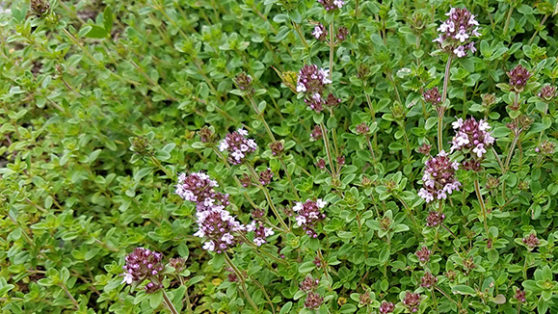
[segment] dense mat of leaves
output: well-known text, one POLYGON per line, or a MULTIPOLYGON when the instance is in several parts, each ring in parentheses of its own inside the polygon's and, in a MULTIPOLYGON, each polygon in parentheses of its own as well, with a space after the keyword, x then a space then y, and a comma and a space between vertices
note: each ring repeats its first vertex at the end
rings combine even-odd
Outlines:
POLYGON ((154 312, 237 313, 486 313, 558 313, 557 278, 558 171, 557 154, 558 5, 556 0, 447 1, 291 0, 157 0, 135 1, 95 0, 11 0, 0 2, 0 246, 0 302, 3 313, 150 313, 154 312))

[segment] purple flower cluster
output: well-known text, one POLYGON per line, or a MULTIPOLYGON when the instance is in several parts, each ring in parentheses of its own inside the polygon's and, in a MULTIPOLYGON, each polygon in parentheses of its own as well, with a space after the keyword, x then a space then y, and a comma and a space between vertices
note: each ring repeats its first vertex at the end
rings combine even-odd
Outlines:
POLYGON ((395 307, 393 303, 391 302, 383 301, 380 306, 379 309, 379 313, 385 314, 386 313, 391 313, 394 311, 395 307))
POLYGON ((297 202, 293 208, 293 210, 299 214, 296 217, 297 225, 302 227, 305 232, 310 236, 315 238, 318 236, 314 230, 315 224, 325 218, 325 214, 320 211, 322 209, 326 206, 326 202, 320 199, 316 201, 307 200, 305 203, 297 202))
POLYGON ((214 206, 217 205, 227 206, 229 203, 228 199, 229 195, 214 191, 214 187, 218 187, 218 183, 210 178, 207 174, 200 172, 196 173, 191 173, 188 177, 185 173, 181 173, 178 178, 178 183, 176 186, 176 193, 185 200, 196 203, 197 210, 202 211, 210 209, 214 206))
POLYGON ((443 213, 435 211, 430 211, 427 217, 427 221, 426 225, 429 227, 435 227, 442 224, 445 218, 445 216, 443 213))
POLYGON ((521 92, 527 83, 528 80, 532 75, 527 69, 520 65, 518 65, 510 71, 506 73, 509 78, 509 84, 513 87, 516 92, 521 92))
POLYGON ((441 102, 441 95, 437 87, 434 87, 434 88, 427 90, 423 92, 423 97, 426 102, 431 104, 435 106, 439 105, 441 102))
POLYGON ((268 228, 264 227, 263 223, 261 222, 252 221, 252 223, 246 226, 246 230, 250 232, 253 231, 255 232, 254 240, 253 240, 256 245, 259 246, 267 242, 266 238, 273 235, 274 231, 270 228, 268 228))
POLYGON ((307 292, 309 291, 313 291, 319 284, 319 279, 315 279, 311 277, 313 276, 307 276, 300 284, 300 289, 307 292))
POLYGON ((260 184, 264 185, 264 186, 269 184, 270 183, 273 176, 273 173, 270 168, 267 168, 267 169, 259 173, 259 180, 260 184))
POLYGON ((480 37, 480 33, 478 31, 478 23, 474 16, 466 8, 451 8, 449 12, 447 13, 448 19, 441 24, 438 29, 439 35, 434 41, 439 43, 442 47, 446 48, 459 58, 466 56, 468 49, 473 53, 476 51, 474 38, 480 37))
POLYGON ((322 69, 315 65, 305 65, 300 71, 298 75, 297 87, 296 88, 297 92, 306 94, 305 102, 307 103, 310 108, 317 112, 321 112, 326 101, 323 96, 324 86, 333 82, 328 78, 329 74, 329 70, 322 69))
POLYGON ((213 251, 219 254, 236 245, 237 241, 233 233, 245 230, 245 227, 240 223, 222 206, 214 206, 212 209, 204 211, 197 211, 197 223, 199 227, 198 231, 193 235, 205 238, 209 240, 204 243, 203 248, 209 251, 213 251))
POLYGON ((345 5, 345 1, 343 0, 317 0, 318 2, 319 3, 323 5, 326 11, 330 11, 338 9, 340 9, 345 5))
POLYGON ((464 121, 460 118, 452 124, 453 128, 456 130, 456 134, 453 138, 452 143, 451 152, 458 150, 466 152, 472 152, 478 158, 482 158, 484 155, 494 142, 494 139, 488 131, 490 129, 490 125, 482 119, 477 122, 475 118, 472 117, 464 121))
POLYGON ((557 88, 554 86, 547 85, 543 87, 542 87, 537 95, 537 96, 543 100, 549 101, 553 99, 556 95, 557 88))
POLYGON ((405 299, 404 297, 403 303, 408 309, 411 313, 414 313, 418 311, 418 309, 421 299, 420 295, 417 293, 406 292, 405 299))
POLYGON ((458 162, 452 162, 448 156, 443 150, 436 157, 432 157, 426 162, 425 167, 424 174, 422 178, 423 182, 423 188, 421 188, 418 194, 421 197, 428 203, 436 199, 446 199, 448 194, 450 194, 457 189, 458 191, 461 184, 455 177, 455 173, 458 168, 458 162))
POLYGON ((515 298, 521 303, 525 303, 526 301, 526 292, 522 290, 518 289, 515 294, 515 298))
POLYGON ((528 236, 523 238, 522 241, 529 249, 530 250, 532 250, 539 245, 539 240, 536 236, 536 235, 532 233, 528 236))
POLYGON ((421 279, 421 287, 428 288, 434 287, 438 280, 438 279, 429 272, 426 272, 422 278, 421 279))
POLYGON ((221 141, 219 147, 219 151, 229 151, 228 162, 235 165, 242 163, 245 159, 247 155, 253 152, 257 149, 257 145, 253 139, 247 139, 248 132, 241 128, 231 133, 227 134, 226 138, 221 141))
POLYGON ((309 292, 306 299, 305 300, 304 304, 306 308, 311 309, 318 309, 322 304, 324 300, 325 299, 318 294, 319 293, 313 292, 309 292))
POLYGON ((126 263, 123 267, 124 272, 123 276, 124 276, 123 282, 130 284, 135 283, 140 283, 146 279, 151 279, 151 282, 147 284, 145 288, 147 292, 153 292, 161 288, 160 282, 158 280, 154 280, 165 267, 162 263, 163 255, 160 253, 156 252, 140 247, 138 247, 124 259, 126 263))
POLYGON ((426 246, 423 246, 422 248, 418 250, 415 254, 420 262, 423 263, 424 263, 428 262, 432 253, 431 249, 430 251, 426 246))
POLYGON ((349 30, 345 27, 343 26, 338 28, 336 36, 339 41, 341 42, 345 40, 349 34, 349 30))
POLYGON ((323 132, 322 134, 322 130, 320 126, 321 125, 315 125, 310 135, 310 141, 315 141, 319 139, 321 139, 323 132))
POLYGON ((322 23, 320 23, 315 26, 313 31, 312 34, 317 40, 324 41, 327 39, 327 31, 325 27, 322 23))

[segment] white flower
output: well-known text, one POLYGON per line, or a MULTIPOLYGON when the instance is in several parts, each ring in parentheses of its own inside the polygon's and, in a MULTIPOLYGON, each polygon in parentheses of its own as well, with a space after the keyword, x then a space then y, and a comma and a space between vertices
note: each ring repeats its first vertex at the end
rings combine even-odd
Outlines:
POLYGON ((300 226, 301 226, 306 223, 306 218, 303 216, 300 215, 296 217, 297 225, 300 226))
POLYGON ((455 35, 455 38, 459 40, 461 42, 465 42, 469 37, 469 35, 464 31, 466 30, 462 29, 455 35))
POLYGON ((242 128, 241 128, 237 130, 238 133, 243 136, 247 136, 248 134, 248 132, 242 128))
POLYGON ((421 197, 428 203, 432 201, 434 199, 431 193, 429 193, 426 189, 422 188, 421 188, 418 194, 421 197))
POLYGON ((452 127, 455 129, 456 129, 460 128, 463 124, 463 120, 462 118, 458 118, 457 120, 452 123, 452 127))
POLYGON ((324 208, 327 204, 327 202, 326 202, 321 199, 317 199, 316 203, 319 208, 324 208))
POLYGON ((123 275, 124 277, 122 283, 132 284, 133 280, 133 276, 129 273, 124 273, 123 275))
POLYGON ((466 56, 466 54, 465 50, 463 46, 459 46, 453 50, 454 54, 458 57, 460 58, 466 56))
POLYGON ((209 241, 204 243, 203 248, 204 249, 208 251, 214 251, 215 249, 215 243, 214 245, 213 241, 209 241))
POLYGON ((219 150, 222 151, 224 151, 228 149, 229 146, 226 140, 224 139, 220 142, 219 146, 219 150))
POLYGON ((297 202, 293 208, 292 207, 293 211, 297 212, 301 210, 303 207, 302 203, 301 202, 297 202))
POLYGON ((314 32, 313 30, 312 34, 316 39, 320 39, 320 38, 324 32, 323 32, 321 27, 319 26, 321 25, 317 25, 316 27, 315 25, 314 32))
POLYGON ((306 90, 306 89, 305 85, 300 82, 298 82, 296 90, 298 92, 305 92, 306 90))
POLYGON ((483 144, 478 144, 473 150, 474 154, 475 152, 479 158, 483 156, 483 154, 487 152, 483 144))

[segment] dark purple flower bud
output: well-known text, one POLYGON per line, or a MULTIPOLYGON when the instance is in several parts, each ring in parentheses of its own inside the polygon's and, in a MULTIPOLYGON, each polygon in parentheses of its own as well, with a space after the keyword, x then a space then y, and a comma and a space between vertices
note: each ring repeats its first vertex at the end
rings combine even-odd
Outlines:
POLYGON ((359 134, 363 134, 361 135, 367 134, 370 130, 369 126, 364 122, 356 126, 356 132, 359 134))
POLYGON ((420 262, 423 263, 425 263, 429 261, 431 253, 433 253, 425 246, 422 247, 422 248, 418 250, 415 254, 420 262))
POLYGON ((242 186, 246 188, 252 185, 252 179, 249 174, 244 174, 240 177, 239 181, 240 181, 242 186))
POLYGON ((313 292, 309 292, 306 299, 304 303, 305 307, 309 309, 317 309, 322 305, 324 298, 322 297, 317 293, 313 292))
POLYGON ((515 298, 521 303, 525 303, 526 301, 526 292, 519 289, 518 289, 515 294, 515 298))
POLYGON ((321 158, 317 160, 316 166, 320 169, 325 169, 326 164, 324 159, 321 158))
POLYGON ((383 301, 380 306, 379 308, 379 312, 383 314, 387 313, 391 313, 393 312, 395 307, 393 303, 391 302, 383 301))
POLYGON ((421 287, 427 288, 431 288, 432 287, 437 283, 438 279, 429 272, 426 272, 422 278, 421 279, 421 287))
POLYGON ((435 227, 442 224, 445 218, 445 216, 443 213, 435 211, 431 211, 428 216, 427 219, 427 223, 426 223, 428 227, 435 227))
POLYGON ((336 37, 340 42, 344 41, 347 37, 349 33, 348 29, 346 27, 342 26, 343 27, 338 28, 336 37))
POLYGON ((307 276, 300 284, 300 289, 307 292, 309 291, 313 291, 314 289, 318 287, 319 283, 319 279, 314 279, 310 276, 307 276))
POLYGON ((513 87, 516 92, 521 92, 527 83, 528 80, 532 75, 527 69, 520 65, 517 65, 515 68, 508 72, 507 73, 507 74, 509 78, 509 84, 513 87))
POLYGON ((436 106, 440 104, 441 102, 441 95, 437 87, 432 88, 432 89, 424 91, 423 94, 424 100, 428 103, 433 104, 431 105, 436 106))
POLYGON ((273 173, 270 168, 267 168, 267 169, 259 173, 259 180, 260 184, 264 185, 264 186, 269 184, 270 183, 273 176, 273 173))
POLYGON ((49 1, 47 0, 31 0, 31 8, 34 13, 39 17, 43 15, 49 10, 50 6, 49 1))
POLYGON ((252 90, 252 86, 251 84, 252 80, 250 76, 249 76, 244 72, 240 72, 235 78, 235 83, 237 84, 238 88, 244 91, 250 92, 252 90))
POLYGON ((558 89, 554 86, 547 85, 543 87, 542 87, 538 94, 538 97, 542 99, 542 100, 549 101, 553 99, 556 95, 556 90, 558 89))
POLYGON ((214 133, 213 133, 212 129, 206 126, 203 126, 198 133, 202 142, 207 143, 213 142, 214 133))
POLYGON ((430 153, 432 146, 425 143, 423 143, 418 149, 417 147, 417 152, 418 152, 425 155, 430 155, 430 153))
POLYGON ((311 141, 315 141, 319 139, 321 139, 322 135, 322 130, 320 126, 321 125, 315 125, 310 135, 310 139, 311 141))
POLYGON ((183 258, 171 258, 169 262, 170 266, 174 268, 177 272, 181 272, 185 269, 186 265, 186 260, 183 258))
POLYGON ((338 157, 337 158, 337 162, 339 166, 343 166, 345 163, 345 156, 340 156, 338 157))
POLYGON ((146 285, 144 289, 145 289, 146 293, 151 294, 149 293, 154 293, 159 290, 163 288, 163 286, 161 283, 157 283, 152 281, 146 285))
POLYGON ((265 212, 263 210, 259 209, 254 209, 251 213, 251 214, 254 219, 261 219, 265 214, 265 212))
POLYGON ((331 107, 335 107, 339 105, 340 102, 341 104, 341 99, 336 97, 332 94, 330 93, 327 98, 325 102, 325 105, 331 107))
POLYGON ((539 240, 536 236, 535 234, 530 234, 529 236, 525 237, 522 239, 523 243, 527 246, 529 250, 532 250, 539 245, 539 240))
POLYGON ((280 141, 275 141, 269 145, 272 152, 273 156, 278 156, 282 154, 284 150, 284 146, 282 142, 280 141))
POLYGON ((418 308, 421 300, 419 299, 421 298, 419 294, 418 293, 414 293, 406 292, 405 299, 404 297, 403 303, 408 309, 409 311, 413 313, 418 311, 418 308))
POLYGON ((313 262, 316 266, 317 268, 321 268, 322 264, 321 260, 317 255, 314 260, 313 261, 313 262))

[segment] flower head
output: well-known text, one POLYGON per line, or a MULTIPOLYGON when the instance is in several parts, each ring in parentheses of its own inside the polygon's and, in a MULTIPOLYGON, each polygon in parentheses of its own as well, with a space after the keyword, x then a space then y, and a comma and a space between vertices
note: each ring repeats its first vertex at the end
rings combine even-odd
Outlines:
POLYGON ((427 203, 437 199, 446 199, 448 194, 452 194, 453 191, 458 190, 461 184, 455 177, 455 172, 458 168, 458 162, 452 162, 444 151, 441 151, 438 156, 429 158, 425 165, 424 174, 422 178, 423 182, 423 186, 419 191, 418 195, 424 199, 427 203))
POLYGON ((314 230, 315 224, 325 218, 325 214, 320 211, 325 207, 326 203, 323 200, 319 199, 316 201, 307 200, 305 203, 297 202, 292 210, 298 214, 296 217, 297 225, 303 228, 304 231, 310 236, 315 238, 318 236, 314 230))
POLYGON ((521 92, 525 86, 528 80, 532 75, 527 69, 522 66, 518 64, 517 66, 510 71, 506 73, 509 78, 509 84, 513 87, 516 92, 521 92))
POLYGON ((266 228, 261 221, 255 222, 257 221, 252 221, 252 223, 246 226, 246 231, 250 232, 254 231, 255 234, 253 242, 258 246, 261 246, 262 244, 267 243, 266 238, 270 236, 274 235, 274 231, 270 228, 266 228))
POLYGON ((207 239, 203 246, 204 250, 213 251, 217 253, 222 253, 228 249, 236 245, 237 242, 234 233, 236 232, 245 230, 245 226, 241 224, 226 210, 221 206, 216 206, 209 210, 198 212, 197 217, 198 231, 193 235, 207 239))
POLYGON ((343 26, 338 28, 336 37, 340 42, 344 41, 347 37, 349 33, 348 29, 345 27, 343 26))
POLYGON ((260 184, 264 185, 264 186, 269 184, 270 183, 273 176, 273 173, 270 168, 267 168, 267 169, 259 173, 259 180, 260 184))
POLYGON ((227 194, 223 194, 215 191, 214 188, 218 186, 217 182, 213 180, 206 174, 202 172, 187 174, 181 173, 178 178, 178 183, 176 186, 176 193, 185 200, 193 202, 197 204, 197 210, 202 211, 211 208, 215 205, 220 205, 227 206, 229 203, 227 194))
POLYGON ((407 307, 409 311, 413 313, 418 311, 418 307, 420 303, 420 295, 417 293, 406 292, 404 300, 403 299, 403 304, 407 307))
POLYGON ((252 78, 249 76, 244 72, 240 72, 235 78, 235 82, 240 90, 246 91, 248 92, 252 90, 252 84, 251 86, 252 78))
POLYGON ((325 27, 322 23, 318 23, 314 28, 314 29, 312 32, 312 34, 317 40, 324 41, 327 39, 327 31, 325 27))
POLYGON ((391 313, 394 311, 395 307, 393 303, 391 302, 383 301, 380 306, 379 308, 379 312, 383 314, 387 313, 391 313))
POLYGON ((515 298, 521 303, 525 303, 526 301, 526 292, 522 290, 518 289, 515 294, 515 298))
POLYGON ((432 287, 437 283, 438 279, 429 272, 426 272, 421 279, 421 287, 427 288, 431 288, 432 287))
POLYGON ((306 97, 305 101, 311 108, 317 112, 322 111, 325 100, 323 96, 323 92, 326 85, 331 84, 331 80, 329 80, 329 70, 322 69, 315 65, 306 65, 299 71, 296 90, 300 93, 304 93, 306 97))
POLYGON ((445 216, 443 213, 435 211, 431 211, 428 216, 427 219, 427 223, 426 223, 428 227, 435 227, 442 224, 445 218, 445 216))
POLYGON ((480 33, 478 31, 478 23, 473 15, 466 8, 451 8, 447 14, 448 18, 438 27, 439 36, 433 41, 438 43, 443 47, 455 55, 459 58, 466 56, 467 51, 476 52, 473 39, 480 37, 480 33))
POLYGON ((311 141, 315 141, 319 139, 321 139, 322 135, 322 130, 320 126, 321 125, 316 124, 313 129, 310 135, 310 139, 311 141))
POLYGON ((242 128, 231 133, 227 134, 226 138, 221 141, 219 147, 219 151, 228 151, 229 155, 228 160, 231 164, 236 165, 242 163, 250 153, 254 152, 257 148, 257 145, 253 139, 247 139, 248 132, 242 128))
POLYGON ((139 283, 146 279, 155 277, 162 271, 164 267, 162 263, 163 254, 140 247, 138 247, 124 259, 126 263, 123 267, 124 273, 124 278, 123 282, 130 284, 134 282, 139 283))
POLYGON ((319 295, 318 293, 312 291, 310 292, 309 292, 306 299, 304 303, 305 307, 309 309, 317 309, 322 305, 324 298, 319 295))
POLYGON ((454 129, 456 130, 456 134, 453 138, 452 143, 451 152, 458 150, 472 154, 473 159, 481 159, 494 142, 494 139, 488 130, 491 128, 489 124, 482 119, 478 121, 472 117, 464 121, 460 118, 452 124, 454 129))
POLYGON ((432 251, 430 250, 425 246, 422 247, 422 248, 418 250, 415 254, 421 263, 425 263, 429 261, 432 251))
POLYGON ((531 233, 530 235, 522 239, 523 243, 527 246, 529 250, 532 250, 539 245, 539 240, 536 236, 535 234, 531 233))
POLYGON ((300 284, 300 288, 302 291, 306 291, 306 292, 314 290, 318 285, 319 283, 319 279, 315 279, 311 277, 313 276, 308 275, 300 284))
POLYGON ((556 95, 556 90, 558 89, 554 86, 547 85, 543 87, 542 87, 537 96, 543 100, 548 101, 552 100, 556 95))
POLYGON ((344 0, 317 0, 318 2, 319 3, 323 5, 326 10, 327 11, 331 11, 336 10, 342 8, 345 4, 344 0))
POLYGON ((423 97, 425 101, 435 106, 440 104, 441 102, 441 95, 437 87, 434 87, 434 88, 427 90, 426 89, 423 93, 423 97))

